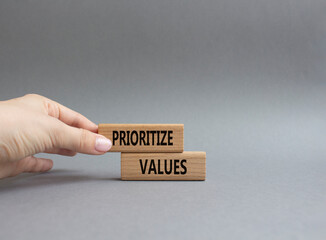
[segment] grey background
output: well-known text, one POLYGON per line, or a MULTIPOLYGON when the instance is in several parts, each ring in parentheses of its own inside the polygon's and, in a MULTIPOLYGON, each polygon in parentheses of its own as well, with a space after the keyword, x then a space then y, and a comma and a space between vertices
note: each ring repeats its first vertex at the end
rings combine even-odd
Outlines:
POLYGON ((110 153, 100 157, 79 155, 73 158, 53 156, 55 163, 54 170, 45 174, 27 174, 0 181, 0 230, 2 239, 249 239, 326 239, 326 79, 326 3, 322 0, 234 0, 167 0, 17 1, 0 1, 0 99, 4 100, 30 93, 42 94, 82 113, 97 123, 185 123, 185 149, 207 151, 207 182, 120 182, 120 154, 110 153))

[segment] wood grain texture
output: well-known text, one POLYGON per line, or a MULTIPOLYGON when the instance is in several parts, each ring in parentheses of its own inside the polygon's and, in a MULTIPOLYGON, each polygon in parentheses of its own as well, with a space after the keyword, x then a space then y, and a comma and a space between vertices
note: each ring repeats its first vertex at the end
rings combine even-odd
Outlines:
POLYGON ((184 152, 182 153, 121 153, 121 179, 124 180, 205 180, 206 176, 206 152, 184 152))
POLYGON ((98 133, 108 138, 112 141, 112 147, 109 152, 183 152, 184 124, 99 124, 98 133))

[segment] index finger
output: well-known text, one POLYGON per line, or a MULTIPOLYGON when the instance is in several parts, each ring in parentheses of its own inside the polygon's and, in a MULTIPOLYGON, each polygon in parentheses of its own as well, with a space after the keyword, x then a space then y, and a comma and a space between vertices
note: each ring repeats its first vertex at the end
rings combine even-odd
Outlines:
POLYGON ((81 114, 77 112, 62 105, 61 104, 49 99, 47 108, 48 110, 48 115, 56 118, 70 126, 74 127, 81 128, 88 130, 92 132, 97 133, 98 129, 98 126, 94 123, 81 114))

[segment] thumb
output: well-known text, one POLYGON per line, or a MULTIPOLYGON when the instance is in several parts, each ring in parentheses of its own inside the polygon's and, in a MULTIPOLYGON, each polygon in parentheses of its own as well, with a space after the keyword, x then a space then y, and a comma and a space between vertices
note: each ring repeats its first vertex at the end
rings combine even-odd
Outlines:
POLYGON ((104 153, 108 151, 112 147, 112 143, 110 139, 108 139, 103 136, 89 131, 85 129, 72 127, 62 123, 62 126, 59 131, 58 136, 55 137, 56 141, 55 145, 59 148, 68 149, 76 152, 95 155, 99 155, 104 153))

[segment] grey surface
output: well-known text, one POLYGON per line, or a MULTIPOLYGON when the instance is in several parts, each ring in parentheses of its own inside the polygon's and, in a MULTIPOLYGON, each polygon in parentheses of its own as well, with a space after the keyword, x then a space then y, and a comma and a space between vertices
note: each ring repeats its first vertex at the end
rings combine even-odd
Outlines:
POLYGON ((34 92, 52 98, 82 113, 95 122, 130 123, 185 123, 185 149, 207 151, 207 182, 120 182, 120 155, 111 153, 101 157, 78 155, 73 158, 54 156, 55 166, 53 171, 45 174, 28 174, 0 181, 0 230, 2 239, 325 239, 326 235, 326 33, 326 1, 288 0, 239 0, 233 1, 193 0, 31 1, 0 1, 0 99, 3 100, 34 92))

